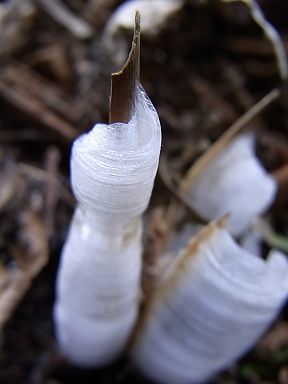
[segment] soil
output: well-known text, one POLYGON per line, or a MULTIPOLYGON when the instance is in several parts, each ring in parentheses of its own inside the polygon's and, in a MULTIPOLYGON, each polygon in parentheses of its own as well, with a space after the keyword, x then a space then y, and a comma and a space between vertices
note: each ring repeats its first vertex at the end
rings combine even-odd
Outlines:
MULTIPOLYGON (((11 0, 0 3, 0 262, 0 310, 2 293, 11 286, 11 274, 22 270, 24 281, 5 310, 0 349, 0 384, 147 383, 135 370, 127 358, 123 357, 112 366, 98 370, 87 371, 71 366, 61 355, 55 342, 53 326, 53 306, 55 291, 55 282, 61 251, 75 205, 69 182, 69 160, 71 144, 74 138, 91 128, 95 122, 108 122, 110 73, 119 67, 116 52, 130 46, 132 31, 122 30, 121 38, 111 51, 103 42, 107 23, 112 13, 124 1, 114 0, 101 1, 65 0, 66 7, 93 29, 82 39, 56 19, 47 1, 11 0)), ((281 94, 250 122, 247 127, 256 131, 259 157, 269 172, 273 173, 279 182, 279 190, 275 202, 265 217, 271 224, 274 231, 282 235, 287 246, 288 235, 288 128, 287 85, 280 75, 273 46, 253 19, 247 5, 240 1, 212 1, 189 0, 179 10, 165 20, 157 31, 143 32, 141 38, 141 81, 159 114, 163 131, 163 139, 161 165, 146 218, 148 228, 145 243, 147 263, 151 264, 164 247, 161 232, 161 219, 157 221, 159 210, 164 211, 175 200, 184 208, 185 221, 192 214, 187 206, 179 202, 176 185, 193 163, 241 116, 273 89, 279 89, 281 94)), ((288 309, 286 305, 269 331, 249 353, 214 380, 214 384, 288 384, 288 309)), ((286 52, 288 48, 288 3, 283 0, 257 0, 267 18, 275 27, 281 36, 286 52)), ((270 246, 265 242, 263 247, 266 252, 270 246)))

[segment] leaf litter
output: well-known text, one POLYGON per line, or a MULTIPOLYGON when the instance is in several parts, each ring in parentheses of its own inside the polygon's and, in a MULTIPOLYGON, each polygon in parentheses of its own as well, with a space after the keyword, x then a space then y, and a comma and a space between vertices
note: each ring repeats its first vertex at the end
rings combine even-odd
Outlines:
MULTIPOLYGON (((0 261, 0 298, 2 338, 0 380, 4 383, 113 383, 146 382, 135 374, 125 359, 109 369, 97 371, 84 371, 69 367, 58 354, 53 339, 51 313, 59 252, 63 243, 71 216, 74 200, 69 191, 68 168, 70 143, 73 138, 89 128, 96 121, 108 121, 107 105, 110 73, 115 70, 113 54, 103 46, 103 33, 112 13, 123 2, 117 1, 72 0, 51 2, 26 0, 1 3, 0 29, 0 51, 2 55, 0 81, 0 261), (58 5, 61 9, 61 19, 54 11, 58 5)), ((142 35, 141 80, 159 111, 164 132, 163 159, 150 207, 146 217, 147 233, 145 240, 148 277, 152 274, 152 281, 162 269, 155 264, 173 233, 177 233, 193 213, 183 198, 181 187, 200 165, 212 160, 215 152, 223 150, 237 129, 256 128, 259 145, 259 155, 264 164, 280 183, 280 189, 274 205, 266 219, 273 228, 273 235, 288 236, 288 183, 287 132, 288 112, 285 103, 285 86, 279 78, 284 77, 283 48, 287 50, 288 30, 283 17, 288 10, 287 4, 278 0, 273 2, 259 1, 265 17, 275 27, 283 42, 283 47, 265 37, 262 28, 253 19, 248 2, 198 1, 185 1, 178 11, 165 19, 155 34, 142 35)), ((287 307, 275 326, 253 351, 217 379, 216 383, 287 383, 287 307)), ((129 42, 131 35, 129 29, 121 32, 121 38, 129 42)))

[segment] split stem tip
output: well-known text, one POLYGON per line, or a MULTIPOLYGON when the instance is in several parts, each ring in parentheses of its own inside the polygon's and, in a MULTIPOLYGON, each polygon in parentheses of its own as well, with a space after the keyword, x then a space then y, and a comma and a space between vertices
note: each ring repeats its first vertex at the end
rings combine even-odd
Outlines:
POLYGON ((121 71, 112 74, 111 91, 110 101, 109 122, 110 124, 118 122, 125 123, 129 122, 133 114, 135 106, 135 96, 137 84, 139 82, 140 70, 140 12, 136 10, 135 17, 134 35, 133 37, 132 46, 128 58, 121 71))

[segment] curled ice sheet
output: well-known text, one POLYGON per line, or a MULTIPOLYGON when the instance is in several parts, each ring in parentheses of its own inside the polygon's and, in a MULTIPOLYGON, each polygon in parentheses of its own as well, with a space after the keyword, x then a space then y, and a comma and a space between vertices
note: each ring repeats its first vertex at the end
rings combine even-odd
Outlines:
POLYGON ((141 214, 147 208, 158 166, 161 136, 159 119, 154 107, 142 88, 138 88, 136 99, 136 112, 129 124, 117 123, 109 125, 97 124, 89 134, 81 136, 75 143, 73 147, 71 166, 72 171, 71 175, 73 190, 78 201, 92 209, 103 220, 108 216, 110 221, 112 214, 114 219, 121 219, 135 217, 141 214))
POLYGON ((251 134, 243 134, 235 139, 229 146, 210 163, 185 191, 189 203, 193 209, 197 212, 205 219, 209 221, 219 218, 228 213, 230 216, 228 223, 229 230, 235 235, 239 235, 245 231, 256 217, 264 212, 270 205, 273 201, 277 188, 276 183, 272 177, 267 173, 254 153, 254 136, 251 134))
POLYGON ((202 230, 199 235, 190 242, 179 258, 178 267, 164 281, 155 295, 147 314, 142 328, 133 350, 133 357, 137 365, 144 374, 157 382, 168 384, 188 384, 204 382, 219 371, 230 364, 252 346, 272 322, 288 295, 288 262, 283 254, 273 251, 266 262, 246 252, 237 245, 227 231, 212 224, 202 230))
POLYGON ((157 114, 142 88, 139 86, 136 93, 135 112, 130 122, 126 124, 115 123, 110 125, 98 124, 88 133, 77 139, 73 146, 71 162, 72 185, 78 204, 62 254, 57 284, 57 299, 54 312, 57 339, 63 352, 73 363, 84 366, 95 366, 108 363, 118 355, 125 345, 136 320, 138 311, 142 252, 141 237, 142 230, 141 215, 148 205, 158 165, 161 137, 160 125, 157 114))

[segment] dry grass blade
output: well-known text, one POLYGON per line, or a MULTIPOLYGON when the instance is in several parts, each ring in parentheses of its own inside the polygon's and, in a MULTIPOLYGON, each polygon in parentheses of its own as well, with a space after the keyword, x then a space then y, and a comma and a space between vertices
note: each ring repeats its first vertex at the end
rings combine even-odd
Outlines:
POLYGON ((0 52, 1 58, 6 57, 11 57, 25 46, 29 38, 29 36, 33 28, 37 16, 36 7, 32 1, 9 1, 4 4, 1 2, 2 9, 1 16, 0 52))
POLYGON ((89 21, 93 24, 94 28, 94 29, 98 30, 105 25, 105 23, 109 17, 112 11, 117 5, 117 0, 87 0, 83 6, 82 15, 84 19, 89 21))
MULTIPOLYGON (((14 89, 18 89, 23 92, 28 93, 31 97, 35 98, 44 105, 48 109, 57 114, 58 114, 71 123, 77 123, 80 119, 80 114, 79 109, 75 102, 58 86, 44 77, 38 74, 35 70, 31 70, 28 66, 16 62, 4 68, 2 68, 0 78, 4 83, 14 89)), ((66 66, 64 71, 68 72, 66 66)), ((52 55, 50 51, 50 58, 52 55)), ((60 57, 59 53, 57 57, 60 57)))
POLYGON ((76 129, 57 114, 53 112, 48 108, 40 101, 38 99, 22 89, 14 89, 2 79, 0 79, 0 97, 14 107, 18 111, 25 114, 29 118, 57 133, 64 139, 69 141, 76 137, 78 133, 76 129))
POLYGON ((131 51, 130 51, 128 59, 121 71, 113 74, 112 75, 111 94, 110 105, 110 111, 109 120, 110 124, 118 122, 128 123, 132 116, 134 111, 135 97, 135 93, 140 74, 140 15, 138 10, 135 15, 135 23, 134 34, 131 51))
POLYGON ((188 171, 182 181, 180 185, 180 189, 182 193, 185 193, 186 191, 195 179, 210 162, 219 154, 234 137, 238 134, 256 117, 268 106, 280 96, 280 89, 275 89, 271 91, 235 122, 214 144, 212 144, 208 151, 205 152, 193 165, 188 171))
POLYGON ((72 34, 81 39, 90 38, 93 34, 93 30, 91 26, 84 20, 83 20, 76 15, 72 13, 72 11, 64 4, 59 0, 37 0, 51 17, 52 17, 59 23, 68 29, 72 34))
POLYGON ((214 109, 221 118, 222 121, 229 121, 230 123, 236 119, 237 115, 235 110, 232 105, 227 102, 218 91, 217 87, 213 86, 213 84, 205 80, 203 77, 194 74, 189 81, 192 88, 206 104, 209 109, 214 109))

